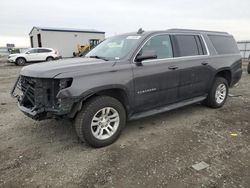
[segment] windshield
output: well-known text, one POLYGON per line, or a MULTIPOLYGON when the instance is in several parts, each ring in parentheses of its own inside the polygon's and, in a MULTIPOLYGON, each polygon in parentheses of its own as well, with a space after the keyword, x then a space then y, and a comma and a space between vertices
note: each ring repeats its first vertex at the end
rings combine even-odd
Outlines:
POLYGON ((22 54, 23 53, 26 53, 30 51, 31 50, 33 49, 31 48, 30 48, 23 50, 22 54))
POLYGON ((104 59, 109 60, 118 60, 124 58, 137 43, 141 36, 137 35, 133 36, 123 35, 122 36, 118 36, 112 37, 107 39, 101 43, 87 54, 86 55, 85 57, 96 58, 104 59))
POLYGON ((20 49, 20 53, 25 53, 31 49, 24 48, 26 49, 20 49))

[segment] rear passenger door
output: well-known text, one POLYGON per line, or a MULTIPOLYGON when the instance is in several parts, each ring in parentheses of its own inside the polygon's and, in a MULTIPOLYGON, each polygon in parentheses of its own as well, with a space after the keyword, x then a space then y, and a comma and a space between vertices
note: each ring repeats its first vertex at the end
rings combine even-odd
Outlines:
POLYGON ((208 51, 201 35, 181 34, 176 34, 171 36, 174 52, 174 59, 172 63, 178 68, 179 72, 179 78, 178 99, 179 101, 203 95, 207 93, 207 88, 212 74, 212 70, 209 65, 210 61, 208 54, 208 51))
POLYGON ((48 57, 50 52, 52 51, 48 49, 44 49, 40 48, 42 49, 38 49, 38 61, 45 61, 47 57, 48 57))

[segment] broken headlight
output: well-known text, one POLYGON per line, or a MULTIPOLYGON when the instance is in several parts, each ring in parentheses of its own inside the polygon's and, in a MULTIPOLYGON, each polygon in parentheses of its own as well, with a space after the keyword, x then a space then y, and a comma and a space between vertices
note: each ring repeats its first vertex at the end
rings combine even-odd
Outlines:
POLYGON ((64 78, 66 79, 61 79, 59 84, 60 90, 70 87, 72 84, 73 79, 71 78, 64 78))

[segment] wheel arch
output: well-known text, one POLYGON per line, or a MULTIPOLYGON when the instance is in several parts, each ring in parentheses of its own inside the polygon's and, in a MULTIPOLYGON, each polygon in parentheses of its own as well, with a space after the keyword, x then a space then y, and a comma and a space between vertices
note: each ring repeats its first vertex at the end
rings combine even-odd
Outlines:
POLYGON ((89 90, 83 93, 80 98, 79 101, 74 104, 70 113, 68 116, 73 119, 82 108, 83 105, 88 101, 95 97, 100 96, 109 96, 114 98, 118 100, 123 105, 127 115, 129 115, 128 114, 130 107, 130 100, 129 95, 127 89, 121 86, 102 86, 104 87, 100 87, 89 90))
POLYGON ((222 77, 226 79, 228 81, 228 85, 231 86, 232 80, 232 70, 231 72, 230 68, 224 68, 226 69, 221 69, 216 72, 214 79, 217 77, 222 77))
POLYGON ((50 55, 51 56, 47 56, 46 59, 47 62, 48 58, 56 59, 54 57, 50 55))
POLYGON ((19 59, 21 58, 25 60, 27 63, 27 59, 23 56, 20 56, 16 58, 15 61, 15 62, 19 59))

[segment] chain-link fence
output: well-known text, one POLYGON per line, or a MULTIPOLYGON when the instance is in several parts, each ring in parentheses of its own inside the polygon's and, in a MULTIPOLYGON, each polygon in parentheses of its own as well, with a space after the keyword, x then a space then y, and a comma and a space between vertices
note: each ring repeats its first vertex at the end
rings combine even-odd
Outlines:
POLYGON ((250 55, 250 41, 239 41, 237 42, 238 46, 239 50, 240 50, 241 54, 244 59, 248 59, 250 55))

